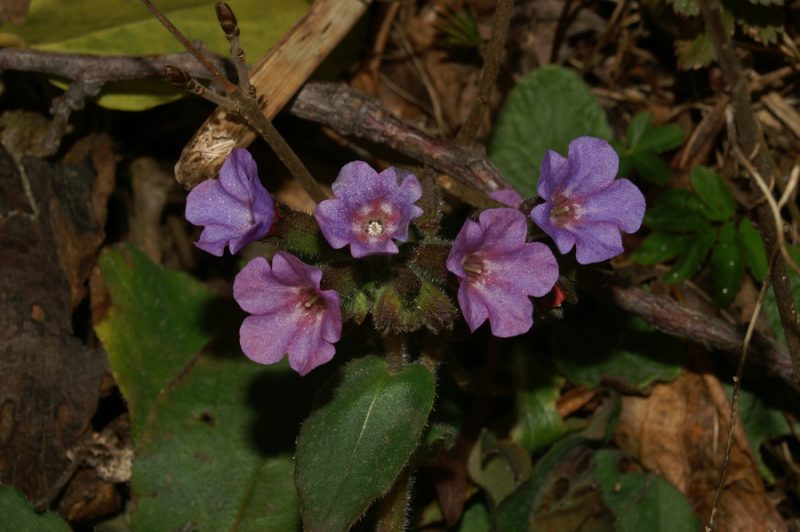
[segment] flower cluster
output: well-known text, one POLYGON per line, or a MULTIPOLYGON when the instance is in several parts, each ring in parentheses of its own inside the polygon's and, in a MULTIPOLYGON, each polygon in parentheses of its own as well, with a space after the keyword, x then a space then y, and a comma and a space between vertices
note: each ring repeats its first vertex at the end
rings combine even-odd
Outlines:
MULTIPOLYGON (((471 332, 488 320, 493 336, 510 337, 526 333, 533 325, 533 297, 544 297, 556 287, 560 268, 549 246, 529 239, 529 220, 521 209, 523 198, 513 190, 494 191, 491 197, 509 207, 488 209, 480 213, 476 221, 467 220, 451 244, 425 240, 413 246, 419 250, 398 260, 397 277, 416 276, 419 293, 413 301, 402 302, 409 289, 387 288, 375 291, 381 301, 369 303, 365 294, 346 282, 337 285, 337 265, 351 260, 338 258, 326 269, 329 289, 322 289, 323 269, 307 264, 286 251, 277 251, 269 261, 261 256, 250 261, 236 277, 233 289, 235 300, 249 314, 239 330, 242 351, 255 362, 272 365, 288 355, 289 365, 302 376, 332 359, 343 330, 342 299, 356 306, 344 317, 358 321, 371 309, 376 319, 392 330, 425 325, 434 332, 450 326, 451 296, 444 291, 447 270, 458 280, 457 302, 471 332), (442 272, 437 281, 424 272, 442 272), (410 256, 417 266, 403 265, 410 256), (415 308, 421 311, 422 318, 412 316, 415 308), (435 252, 445 246, 446 257, 435 252), (394 313, 387 319, 378 312, 394 313)), ((605 260, 623 252, 621 234, 638 230, 646 207, 641 192, 627 179, 614 180, 619 160, 610 145, 601 139, 582 137, 571 142, 567 158, 549 151, 542 163, 537 193, 543 202, 533 208, 529 218, 552 238, 561 254, 575 248, 578 263, 586 264, 605 260)), ((316 231, 334 250, 348 247, 352 259, 399 254, 398 244, 409 241, 410 224, 424 213, 416 204, 424 193, 417 176, 391 167, 378 173, 365 162, 357 161, 344 165, 332 186, 334 198, 320 202, 312 217, 302 214, 318 227, 309 229, 307 220, 297 235, 316 231)), ((247 244, 269 235, 272 240, 286 239, 291 232, 280 234, 287 222, 274 223, 278 217, 271 197, 261 184, 255 163, 247 151, 236 148, 224 163, 218 179, 199 184, 187 197, 186 217, 193 224, 205 226, 196 246, 219 257, 227 246, 234 255, 247 244)), ((370 271, 368 275, 385 282, 386 272, 370 271)), ((301 254, 314 244, 299 247, 301 254)))

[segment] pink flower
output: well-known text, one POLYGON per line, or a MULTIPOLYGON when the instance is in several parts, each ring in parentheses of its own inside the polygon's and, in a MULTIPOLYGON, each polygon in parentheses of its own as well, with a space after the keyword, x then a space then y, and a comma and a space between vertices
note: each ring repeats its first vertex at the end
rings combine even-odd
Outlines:
POLYGON ((185 218, 194 225, 205 226, 199 241, 195 242, 196 246, 215 256, 222 256, 226 245, 234 255, 246 245, 265 236, 269 231, 275 218, 275 210, 272 198, 260 182, 255 161, 247 150, 235 147, 230 155, 226 158, 220 171, 219 179, 207 180, 196 186, 187 196, 185 218))
POLYGON ((558 265, 550 249, 542 243, 526 243, 528 223, 524 214, 514 208, 498 208, 482 211, 478 223, 468 220, 457 235, 446 263, 447 269, 459 278, 458 301, 466 321, 473 333, 487 318, 490 323, 492 334, 499 337, 510 337, 526 333, 533 324, 533 306, 528 296, 540 297, 548 293, 558 279, 558 265))
POLYGON ((422 215, 423 210, 413 204, 422 197, 422 188, 416 176, 390 167, 379 174, 365 162, 355 161, 344 166, 331 187, 336 198, 321 202, 316 208, 315 216, 325 238, 334 249, 341 249, 349 244, 351 254, 355 259, 370 255, 382 255, 397 254, 399 250, 394 240, 403 242, 407 239, 409 222, 422 215))
POLYGON ((536 224, 553 239, 562 254, 567 253, 575 246, 577 261, 581 264, 595 263, 611 258, 623 252, 621 232, 630 233, 637 231, 641 225, 645 210, 645 199, 637 187, 627 179, 615 180, 619 162, 616 152, 606 140, 590 137, 579 137, 569 144, 568 159, 550 150, 541 165, 538 193, 545 202, 533 208, 530 216, 536 224))
POLYGON ((260 364, 273 364, 279 362, 287 353, 290 366, 301 375, 305 375, 313 369, 331 360, 335 352, 334 343, 340 339, 342 328, 340 297, 335 290, 320 290, 322 271, 304 263, 292 255, 284 252, 277 252, 273 258, 271 267, 266 259, 258 257, 249 262, 236 277, 233 289, 235 298, 241 308, 252 315, 245 319, 240 329, 240 344, 246 356, 260 364))

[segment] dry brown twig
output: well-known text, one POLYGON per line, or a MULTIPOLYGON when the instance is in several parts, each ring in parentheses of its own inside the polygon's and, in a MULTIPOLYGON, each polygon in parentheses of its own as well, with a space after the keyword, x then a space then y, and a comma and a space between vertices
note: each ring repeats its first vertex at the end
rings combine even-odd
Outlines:
MULTIPOLYGON (((723 23, 721 8, 718 0, 699 0, 700 10, 713 45, 734 111, 735 134, 739 138, 729 138, 731 145, 740 146, 743 152, 753 154, 752 166, 765 181, 770 181, 775 174, 774 165, 770 153, 754 115, 747 80, 733 46, 730 36, 723 23)), ((796 306, 794 301, 785 259, 783 256, 775 261, 770 281, 776 298, 777 305, 787 344, 792 361, 795 381, 800 384, 800 323, 796 306)), ((779 243, 782 236, 773 223, 773 212, 768 204, 763 204, 756 209, 758 225, 768 253, 772 252, 779 243)), ((764 197, 771 197, 770 193, 764 197)))

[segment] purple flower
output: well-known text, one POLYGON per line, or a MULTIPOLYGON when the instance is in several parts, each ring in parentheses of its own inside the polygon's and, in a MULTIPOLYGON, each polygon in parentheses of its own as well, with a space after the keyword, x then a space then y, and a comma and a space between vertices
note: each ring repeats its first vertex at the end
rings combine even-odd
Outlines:
POLYGON ((266 259, 258 257, 249 262, 235 278, 233 290, 235 298, 241 308, 252 315, 245 319, 240 329, 240 346, 247 357, 261 364, 273 364, 279 362, 287 352, 290 366, 301 375, 305 375, 313 369, 331 360, 335 352, 334 343, 340 339, 342 327, 339 295, 335 290, 320 290, 322 271, 304 263, 292 255, 284 252, 277 252, 273 258, 271 267, 266 259))
POLYGON ((512 189, 508 188, 504 189, 499 189, 494 191, 489 194, 489 198, 490 198, 509 207, 517 208, 523 203, 524 199, 519 193, 512 189))
POLYGON ((609 143, 601 139, 590 137, 579 137, 569 144, 568 159, 550 150, 542 161, 537 193, 546 202, 536 206, 531 213, 532 220, 554 240, 561 254, 566 253, 575 245, 577 261, 581 264, 595 263, 611 258, 623 252, 620 230, 631 234, 639 229, 645 212, 645 200, 638 188, 627 179, 614 180, 618 169, 618 156, 609 143))
POLYGON ((215 256, 222 256, 226 244, 233 255, 248 244, 265 236, 269 231, 275 218, 275 210, 272 198, 260 182, 255 161, 246 149, 234 148, 221 167, 218 179, 204 181, 191 190, 187 197, 185 217, 192 224, 205 227, 196 246, 215 256))
POLYGON ((516 209, 508 208, 498 208, 482 211, 478 223, 468 220, 457 235, 446 263, 447 269, 459 278, 458 302, 472 332, 488 318, 490 322, 492 334, 498 337, 509 337, 525 333, 531 328, 533 321, 532 312, 534 308, 528 296, 542 297, 551 290, 558 278, 558 265, 550 249, 543 243, 526 243, 527 223, 525 215, 516 209))
POLYGON ((410 221, 420 216, 423 210, 413 204, 422 197, 422 188, 416 176, 390 167, 379 174, 364 162, 355 160, 342 168, 332 186, 335 198, 321 202, 316 208, 315 215, 323 234, 332 247, 339 249, 349 244, 351 255, 356 258, 372 255, 386 255, 399 253, 394 240, 405 241, 408 236, 408 228, 410 221))

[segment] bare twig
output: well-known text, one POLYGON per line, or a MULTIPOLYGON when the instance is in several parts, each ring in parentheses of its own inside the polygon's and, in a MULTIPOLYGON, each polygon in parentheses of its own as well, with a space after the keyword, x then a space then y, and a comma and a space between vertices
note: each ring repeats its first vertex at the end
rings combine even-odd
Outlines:
MULTIPOLYGON (((699 0, 699 6, 716 53, 721 70, 727 86, 735 112, 734 119, 739 139, 730 139, 732 146, 740 143, 743 153, 754 154, 753 166, 767 182, 775 175, 773 162, 762 133, 758 126, 753 111, 747 82, 722 19, 721 7, 718 0, 699 0)), ((771 280, 776 299, 780 317, 793 365, 795 381, 800 385, 800 323, 796 306, 793 297, 786 264, 782 257, 776 260, 772 273, 771 280)), ((756 209, 757 218, 768 253, 772 253, 773 249, 779 244, 779 236, 773 223, 769 223, 772 213, 768 205, 762 205, 756 209)))
POLYGON ((731 401, 731 408, 723 462, 720 469, 720 476, 713 500, 708 522, 705 528, 706 532, 712 532, 715 527, 715 521, 719 500, 723 491, 730 460, 735 430, 737 423, 741 384, 745 364, 756 323, 766 295, 769 284, 768 280, 777 255, 777 250, 775 250, 769 260, 767 275, 761 288, 748 325, 737 366, 736 374, 733 378, 734 386, 733 395, 731 401))
POLYGON ((491 37, 484 56, 484 64, 478 86, 477 96, 462 127, 456 136, 455 143, 461 145, 468 145, 474 142, 488 106, 504 55, 508 29, 513 11, 513 0, 498 0, 495 12, 491 37))
MULTIPOLYGON (((640 288, 613 286, 611 290, 612 299, 617 306, 645 318, 657 329, 667 334, 699 343, 733 354, 740 354, 746 335, 733 325, 722 320, 688 308, 671 299, 655 295, 640 288)), ((754 364, 770 375, 776 377, 796 390, 800 391, 800 386, 793 380, 792 363, 785 347, 774 340, 755 334, 750 344, 750 357, 754 364)))
POLYGON ((345 84, 327 83, 308 83, 299 93, 289 109, 293 115, 327 125, 342 135, 352 135, 385 145, 453 177, 467 185, 485 192, 511 186, 484 155, 427 134, 407 124, 393 116, 377 100, 350 89, 345 84))
MULTIPOLYGON (((738 146, 734 146, 734 151, 740 163, 746 167, 762 192, 763 196, 766 200, 771 212, 776 231, 777 240, 776 247, 781 253, 786 262, 794 271, 800 275, 800 268, 795 264, 786 247, 783 227, 784 223, 780 212, 781 206, 787 202, 796 184, 797 177, 793 178, 781 198, 779 202, 776 202, 769 187, 760 174, 754 167, 738 146)), ((797 176, 799 171, 793 171, 793 176, 797 176)), ((800 170, 800 167, 795 166, 796 170, 800 170)))
MULTIPOLYGON (((163 13, 148 0, 141 0, 167 30, 218 79, 223 86, 231 103, 228 107, 238 112, 252 128, 256 130, 272 149, 313 200, 319 202, 327 198, 327 193, 316 181, 296 154, 270 121, 262 112, 254 91, 249 90, 249 81, 243 79, 239 86, 233 84, 221 75, 203 54, 178 28, 173 25, 163 13)), ((230 7, 223 3, 218 3, 217 10, 221 24, 226 35, 236 35, 236 44, 231 44, 231 50, 238 54, 233 60, 239 64, 238 69, 245 69, 242 64, 244 53, 238 45, 238 27, 230 7)))
POLYGON ((235 86, 224 76, 208 58, 202 50, 192 42, 176 27, 172 23, 150 0, 141 0, 146 7, 153 15, 170 33, 175 38, 180 42, 182 46, 204 66, 221 85, 227 93, 231 93, 235 90, 235 86))
MULTIPOLYGON (((0 52, 0 70, 9 70, 38 73, 66 78, 75 81, 102 83, 163 77, 164 68, 169 65, 176 66, 194 78, 208 79, 209 75, 205 68, 188 52, 160 55, 138 56, 127 55, 111 56, 101 56, 85 54, 76 54, 17 48, 2 48, 0 52)), ((222 58, 206 52, 206 56, 220 70, 224 71, 226 66, 222 58)))

